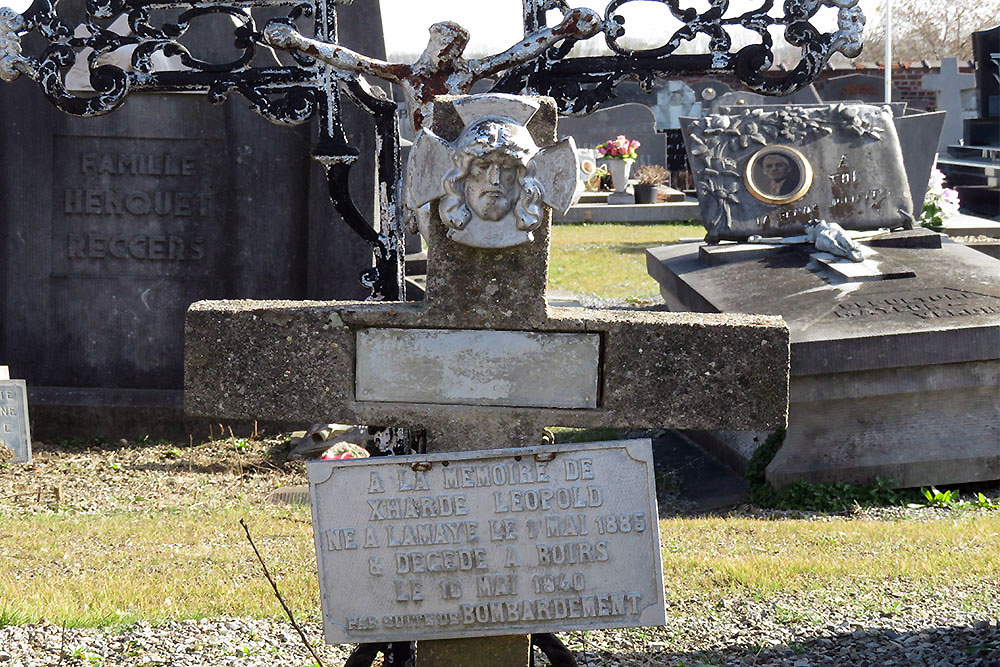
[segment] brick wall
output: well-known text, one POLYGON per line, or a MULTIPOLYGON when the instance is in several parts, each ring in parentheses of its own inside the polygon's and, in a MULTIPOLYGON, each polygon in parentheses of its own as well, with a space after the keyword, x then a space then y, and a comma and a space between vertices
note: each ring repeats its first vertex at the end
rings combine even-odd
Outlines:
MULTIPOLYGON (((901 63, 893 66, 894 101, 907 102, 910 108, 928 111, 937 111, 936 92, 923 89, 922 80, 925 75, 938 73, 940 68, 938 63, 920 62, 922 63, 901 63)), ((854 68, 826 68, 818 76, 814 84, 822 97, 823 84, 829 79, 850 74, 862 74, 880 78, 885 75, 882 65, 870 63, 856 63, 854 68)), ((713 79, 722 82, 737 90, 747 90, 735 76, 724 76, 713 79)), ((972 61, 958 64, 960 72, 967 73, 975 72, 972 61)), ((686 82, 690 83, 707 80, 704 77, 685 77, 686 82)))

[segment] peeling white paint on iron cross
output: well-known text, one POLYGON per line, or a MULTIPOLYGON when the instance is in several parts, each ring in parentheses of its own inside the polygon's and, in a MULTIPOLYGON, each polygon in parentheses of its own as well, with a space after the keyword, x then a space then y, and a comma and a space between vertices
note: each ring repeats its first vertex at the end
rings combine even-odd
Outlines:
MULTIPOLYGON (((454 106, 465 125, 454 143, 441 138, 428 129, 421 129, 415 140, 408 166, 407 202, 415 209, 436 204, 449 238, 461 244, 482 248, 504 248, 530 242, 543 220, 543 205, 564 212, 568 210, 580 185, 576 177, 578 166, 574 140, 568 137, 545 147, 538 146, 525 127, 540 105, 530 98, 501 94, 481 94, 456 99, 454 106)), ((421 214, 425 222, 429 216, 426 207, 421 214)))
POLYGON ((665 624, 665 613, 651 445, 649 439, 400 457, 310 462, 308 466, 325 635, 327 643, 423 640, 665 624))

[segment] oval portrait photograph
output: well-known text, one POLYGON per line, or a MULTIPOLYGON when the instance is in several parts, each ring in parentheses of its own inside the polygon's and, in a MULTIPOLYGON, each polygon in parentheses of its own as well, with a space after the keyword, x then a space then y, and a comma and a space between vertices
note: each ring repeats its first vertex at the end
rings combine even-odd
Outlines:
POLYGON ((756 199, 771 204, 784 204, 793 202, 803 197, 811 185, 813 177, 813 170, 806 157, 800 152, 792 147, 780 145, 764 146, 751 156, 744 169, 743 177, 747 188, 756 199))

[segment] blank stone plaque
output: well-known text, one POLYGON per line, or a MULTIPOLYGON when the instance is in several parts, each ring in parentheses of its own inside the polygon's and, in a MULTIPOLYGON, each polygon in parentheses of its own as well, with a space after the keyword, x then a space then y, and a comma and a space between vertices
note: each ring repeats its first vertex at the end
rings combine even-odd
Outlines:
POLYGON ((598 334, 517 331, 406 329, 372 329, 360 330, 357 335, 356 398, 360 401, 373 401, 526 407, 596 408, 600 339, 598 334))
POLYGON ((651 444, 648 439, 499 450, 308 463, 308 470, 326 642, 330 643, 422 640, 665 624, 665 615, 651 444))

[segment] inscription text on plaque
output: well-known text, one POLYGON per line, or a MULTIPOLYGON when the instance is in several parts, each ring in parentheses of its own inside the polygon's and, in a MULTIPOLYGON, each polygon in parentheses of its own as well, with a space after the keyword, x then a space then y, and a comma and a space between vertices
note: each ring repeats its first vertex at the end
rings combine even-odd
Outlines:
POLYGON ((665 622, 661 563, 651 447, 649 439, 626 441, 309 463, 309 477, 326 642, 332 643, 468 637, 600 628, 660 625, 665 622))

